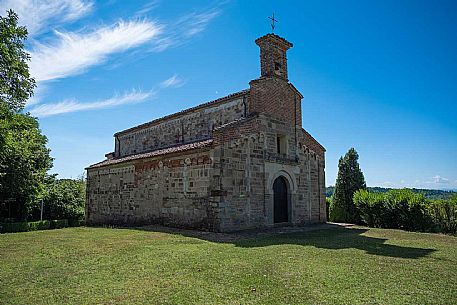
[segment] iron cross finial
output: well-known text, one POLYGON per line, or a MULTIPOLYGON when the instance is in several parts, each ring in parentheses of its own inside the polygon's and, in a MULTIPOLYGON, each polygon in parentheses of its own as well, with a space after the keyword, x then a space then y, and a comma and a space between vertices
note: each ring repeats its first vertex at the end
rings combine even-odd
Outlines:
POLYGON ((279 22, 279 21, 275 19, 274 13, 273 11, 272 17, 268 17, 271 21, 272 32, 274 33, 275 26, 275 22, 279 22))

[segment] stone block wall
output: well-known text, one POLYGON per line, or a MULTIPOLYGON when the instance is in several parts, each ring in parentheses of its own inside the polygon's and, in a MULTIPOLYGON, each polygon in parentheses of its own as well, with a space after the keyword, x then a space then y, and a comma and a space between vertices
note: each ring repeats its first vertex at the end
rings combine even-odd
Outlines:
POLYGON ((242 122, 228 126, 216 132, 215 137, 214 158, 214 181, 218 181, 220 229, 222 231, 232 231, 260 227, 265 224, 264 186, 264 149, 265 135, 261 131, 261 126, 258 118, 251 118, 242 122))
POLYGON ((208 106, 197 110, 188 112, 171 119, 146 127, 122 133, 116 136, 117 139, 115 157, 121 157, 185 143, 211 138, 213 129, 217 127, 239 119, 245 116, 247 100, 248 96, 243 96, 228 100, 222 103, 208 106))
POLYGON ((289 223, 296 225, 325 221, 325 168, 324 150, 305 130, 299 130, 295 140, 295 128, 281 121, 261 115, 239 120, 216 129, 214 133, 213 146, 195 151, 136 160, 88 170, 87 209, 87 220, 89 224, 112 224, 131 225, 157 223, 166 225, 222 231, 233 231, 254 228, 273 226, 273 181, 281 175, 288 181, 289 203, 289 223), (277 155, 275 139, 278 133, 287 135, 289 148, 286 155, 277 155))
POLYGON ((301 129, 297 131, 297 139, 295 139, 295 128, 284 122, 261 115, 243 120, 220 129, 215 132, 214 161, 214 173, 213 180, 218 182, 219 186, 215 185, 218 191, 220 226, 220 231, 231 231, 252 228, 273 226, 273 182, 277 177, 282 176, 288 181, 289 195, 289 223, 296 225, 325 221, 325 184, 323 151, 318 154, 312 150, 311 146, 315 149, 319 148, 318 144, 314 147, 311 142, 303 133, 301 129), (276 144, 275 140, 277 134, 287 134, 289 148, 287 155, 277 155, 276 150, 276 144))
POLYGON ((88 169, 87 184, 87 204, 86 217, 89 224, 139 225, 155 223, 174 226, 215 230, 218 226, 217 204, 210 195, 210 190, 212 182, 212 158, 210 149, 201 151, 172 156, 166 156, 132 161, 100 168, 88 169))

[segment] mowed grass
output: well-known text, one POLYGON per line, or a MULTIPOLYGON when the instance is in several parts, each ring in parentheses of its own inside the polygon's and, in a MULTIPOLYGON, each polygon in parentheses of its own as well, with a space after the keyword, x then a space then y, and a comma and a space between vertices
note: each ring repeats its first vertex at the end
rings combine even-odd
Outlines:
POLYGON ((443 235, 414 233, 392 230, 357 228, 338 228, 254 238, 247 238, 230 242, 214 242, 184 235, 135 229, 87 228, 83 227, 0 235, 0 304, 292 304, 457 304, 457 238, 443 235))

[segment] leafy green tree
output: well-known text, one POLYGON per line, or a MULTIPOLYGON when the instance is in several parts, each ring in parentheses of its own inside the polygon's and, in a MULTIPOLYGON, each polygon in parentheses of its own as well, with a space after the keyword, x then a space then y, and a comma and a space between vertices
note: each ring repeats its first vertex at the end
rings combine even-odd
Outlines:
MULTIPOLYGON (((56 179, 53 177, 47 177, 43 197, 43 219, 49 220, 60 219, 81 219, 84 217, 85 205, 85 181, 83 178, 79 179, 56 179)), ((34 209, 34 218, 39 220, 40 207, 38 203, 34 209)))
POLYGON ((331 204, 329 213, 331 221, 339 222, 358 223, 361 221, 356 207, 353 201, 353 196, 356 191, 360 189, 366 189, 366 185, 364 177, 358 163, 358 154, 354 148, 350 148, 346 155, 339 159, 339 169, 331 204))
POLYGON ((49 149, 46 148, 47 138, 41 134, 37 120, 28 114, 13 113, 2 103, 0 106, 0 203, 4 202, 2 210, 2 216, 22 219, 26 219, 30 212, 31 206, 43 189, 42 183, 48 170, 52 167, 52 159, 49 155, 49 149))
POLYGON ((29 56, 25 51, 23 42, 27 36, 26 28, 17 25, 18 17, 12 10, 7 12, 7 17, 0 17, 0 217, 6 217, 26 219, 30 212, 32 205, 43 188, 42 183, 47 171, 52 167, 52 160, 46 147, 47 139, 40 131, 37 119, 21 112, 28 98, 32 95, 35 84, 34 80, 30 77, 27 63, 29 56))
POLYGON ((24 50, 24 42, 27 37, 27 28, 18 25, 18 15, 11 10, 9 10, 6 17, 0 16, 0 101, 6 104, 10 110, 17 112, 23 109, 28 98, 32 97, 35 86, 35 80, 30 76, 28 64, 31 56, 24 50))

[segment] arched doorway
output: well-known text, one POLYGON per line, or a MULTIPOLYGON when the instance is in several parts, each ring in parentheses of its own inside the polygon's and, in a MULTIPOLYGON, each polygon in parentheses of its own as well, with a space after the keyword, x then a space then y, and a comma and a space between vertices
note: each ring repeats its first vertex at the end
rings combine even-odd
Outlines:
POLYGON ((281 176, 275 179, 273 186, 274 198, 274 223, 281 223, 289 221, 288 216, 288 197, 287 182, 284 177, 281 176))

